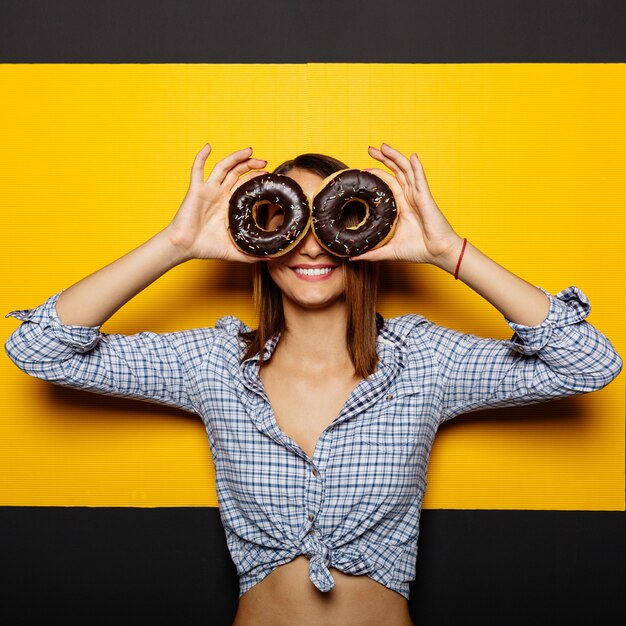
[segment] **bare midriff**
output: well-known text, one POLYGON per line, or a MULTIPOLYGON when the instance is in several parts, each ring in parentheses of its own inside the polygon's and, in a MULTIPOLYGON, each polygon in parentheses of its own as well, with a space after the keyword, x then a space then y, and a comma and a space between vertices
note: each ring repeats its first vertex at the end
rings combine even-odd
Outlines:
POLYGON ((309 578, 309 558, 301 554, 290 562, 279 566, 241 597, 233 626, 414 626, 409 613, 407 600, 400 594, 364 575, 359 576, 349 575, 331 567, 330 572, 337 585, 327 593, 318 590, 309 578))

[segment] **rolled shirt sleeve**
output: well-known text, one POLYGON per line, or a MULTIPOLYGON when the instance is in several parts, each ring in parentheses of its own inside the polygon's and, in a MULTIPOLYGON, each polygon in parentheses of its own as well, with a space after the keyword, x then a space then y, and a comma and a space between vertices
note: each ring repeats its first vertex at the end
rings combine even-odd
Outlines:
POLYGON ((535 403, 598 390, 604 387, 621 372, 624 363, 608 338, 586 320, 591 310, 589 299, 577 286, 571 286, 554 295, 539 287, 548 297, 550 304, 548 314, 542 323, 536 326, 525 326, 504 318, 506 322, 515 332, 510 340, 487 339, 430 323, 427 328, 429 342, 440 370, 443 387, 443 403, 440 421, 444 421, 462 413, 483 409, 535 403))
POLYGON ((36 308, 12 311, 5 316, 19 319, 23 323, 10 335, 5 344, 5 351, 16 366, 29 375, 61 385, 110 395, 133 398, 177 407, 193 413, 197 413, 197 400, 192 383, 193 368, 211 340, 213 328, 203 328, 167 333, 142 332, 134 335, 108 334, 100 331, 101 326, 84 326, 63 324, 57 315, 56 304, 62 290, 36 308))

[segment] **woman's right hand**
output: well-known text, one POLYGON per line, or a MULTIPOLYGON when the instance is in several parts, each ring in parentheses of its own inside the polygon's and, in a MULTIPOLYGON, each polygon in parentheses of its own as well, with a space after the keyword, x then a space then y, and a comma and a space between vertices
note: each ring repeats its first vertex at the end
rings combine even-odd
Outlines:
POLYGON ((165 229, 170 240, 183 254, 186 259, 214 259, 240 261, 251 263, 265 259, 244 253, 233 243, 228 231, 228 208, 231 195, 240 185, 257 176, 266 174, 266 171, 255 169, 266 165, 267 161, 251 158, 252 148, 236 151, 217 163, 205 183, 204 168, 206 160, 211 151, 211 146, 207 143, 196 156, 192 167, 190 185, 182 204, 170 224, 165 229))

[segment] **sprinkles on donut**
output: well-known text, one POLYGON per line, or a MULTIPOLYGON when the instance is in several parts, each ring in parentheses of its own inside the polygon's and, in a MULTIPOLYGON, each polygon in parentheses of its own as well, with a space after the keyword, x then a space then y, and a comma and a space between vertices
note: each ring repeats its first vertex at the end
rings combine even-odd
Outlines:
POLYGON ((356 169, 343 169, 330 175, 322 181, 312 200, 312 208, 300 185, 288 176, 272 173, 256 177, 239 186, 230 198, 228 217, 228 230, 235 244, 246 254, 263 257, 278 257, 292 250, 305 235, 310 224, 316 239, 324 249, 336 256, 347 257, 356 256, 383 245, 393 237, 398 215, 395 199, 389 186, 380 178, 369 172, 356 169), (279 204, 285 213, 283 223, 275 230, 266 230, 259 222, 259 215, 264 205, 279 204))
POLYGON ((383 245, 393 236, 398 215, 395 199, 389 186, 380 178, 368 172, 356 169, 345 169, 334 173, 323 181, 313 198, 312 217, 312 228, 314 236, 323 247, 336 256, 345 257, 356 256, 383 245), (348 225, 347 214, 354 213, 356 207, 357 215, 364 214, 356 225, 348 225))
POLYGON ((230 198, 228 217, 228 230, 235 244, 244 252, 252 255, 264 257, 278 257, 290 251, 305 235, 309 225, 311 214, 307 197, 299 185, 290 177, 278 174, 269 173, 254 178, 240 185, 230 198), (275 230, 265 230, 257 221, 263 205, 277 204, 281 206, 284 212, 284 222, 275 230))

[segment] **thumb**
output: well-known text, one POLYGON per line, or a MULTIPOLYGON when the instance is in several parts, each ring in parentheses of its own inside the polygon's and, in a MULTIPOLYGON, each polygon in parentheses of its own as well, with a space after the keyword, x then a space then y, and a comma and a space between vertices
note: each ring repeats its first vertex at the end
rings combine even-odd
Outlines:
POLYGON ((349 257, 349 261, 376 261, 383 260, 388 258, 381 248, 369 251, 360 255, 349 257))

